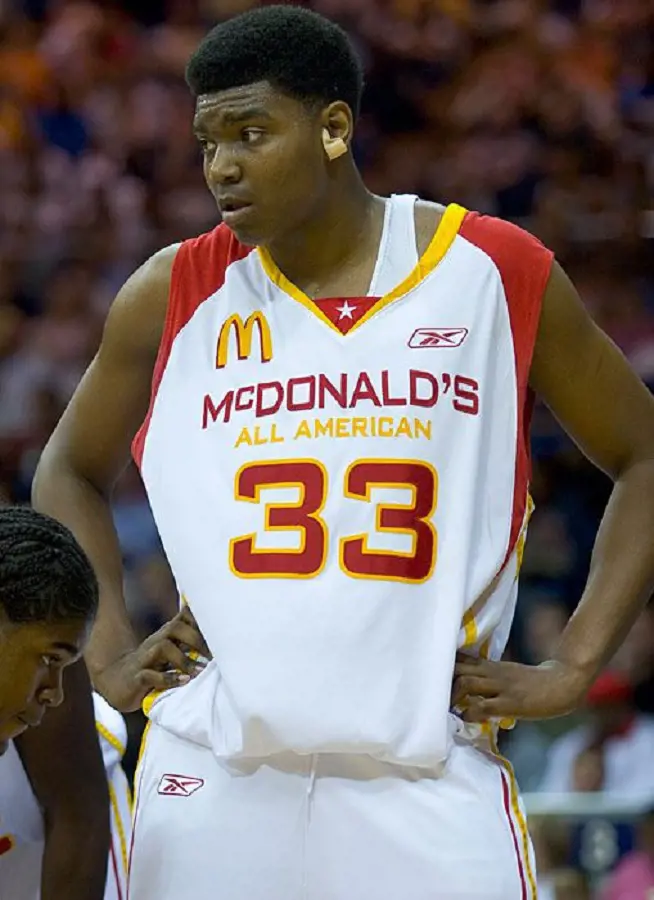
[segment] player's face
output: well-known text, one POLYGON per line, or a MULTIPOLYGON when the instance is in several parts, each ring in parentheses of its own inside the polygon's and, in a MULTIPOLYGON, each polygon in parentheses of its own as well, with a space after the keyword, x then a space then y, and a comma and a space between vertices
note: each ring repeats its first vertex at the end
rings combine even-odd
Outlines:
POLYGON ((322 142, 322 125, 327 112, 312 112, 305 105, 273 88, 266 81, 198 97, 194 130, 202 148, 204 173, 207 184, 215 198, 224 221, 242 243, 253 245, 269 244, 298 229, 317 211, 329 187, 328 164, 322 142))
POLYGON ((63 700, 62 677, 64 669, 79 658, 88 637, 90 624, 82 620, 66 620, 58 622, 47 622, 16 624, 0 618, 0 747, 26 729, 39 724, 47 708, 59 705, 63 700))

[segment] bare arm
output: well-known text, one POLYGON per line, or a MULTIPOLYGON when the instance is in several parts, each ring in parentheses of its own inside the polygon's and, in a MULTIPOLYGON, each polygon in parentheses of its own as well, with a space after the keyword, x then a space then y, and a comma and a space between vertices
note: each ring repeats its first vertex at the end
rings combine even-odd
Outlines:
MULTIPOLYGON (((117 297, 106 322, 101 346, 45 449, 36 472, 32 499, 35 507, 68 525, 88 554, 100 583, 100 606, 98 618, 85 656, 94 685, 116 708, 127 712, 137 707, 149 689, 171 687, 178 683, 173 674, 162 675, 169 667, 193 675, 187 659, 171 639, 167 625, 144 643, 139 654, 124 602, 121 554, 109 504, 112 487, 129 460, 131 441, 148 410, 153 369, 164 323, 171 269, 176 247, 159 252, 130 278, 117 297)), ((176 639, 207 655, 206 647, 198 644, 190 610, 172 626, 176 639)))
POLYGON ((164 320, 172 253, 164 251, 151 259, 129 279, 116 298, 107 320, 100 349, 83 378, 43 453, 35 476, 32 499, 35 508, 60 520, 71 528, 91 559, 100 583, 101 607, 94 633, 87 652, 87 660, 92 676, 115 656, 134 647, 135 641, 127 616, 123 599, 121 555, 109 505, 113 485, 128 463, 131 441, 147 412, 152 374, 164 320))
POLYGON ((105 892, 106 872, 110 844, 109 803, 106 776, 96 731, 89 679, 84 663, 80 662, 66 670, 64 676, 65 704, 48 711, 40 728, 25 732, 15 742, 45 819, 45 848, 43 861, 41 900, 102 900, 105 892))
POLYGON ((540 667, 526 667, 518 664, 462 659, 457 663, 453 705, 466 709, 466 718, 472 721, 507 717, 543 718, 566 713, 579 704, 598 671, 611 659, 654 589, 654 399, 613 343, 591 320, 566 274, 555 264, 545 295, 531 372, 531 384, 585 455, 614 480, 615 485, 597 536, 587 584, 577 608, 566 627, 554 658, 540 667))
POLYGON ((585 455, 616 482, 597 537, 587 585, 576 611, 565 630, 556 658, 580 669, 586 682, 613 656, 654 588, 654 398, 629 366, 620 351, 590 319, 570 281, 559 267, 555 267, 545 299, 531 374, 531 384, 585 455))

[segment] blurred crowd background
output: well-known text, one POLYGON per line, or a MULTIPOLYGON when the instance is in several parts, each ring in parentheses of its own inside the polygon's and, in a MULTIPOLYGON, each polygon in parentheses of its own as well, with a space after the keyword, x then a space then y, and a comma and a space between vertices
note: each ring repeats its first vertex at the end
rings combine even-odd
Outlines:
MULTIPOLYGON (((530 230, 556 251, 597 321, 614 339, 651 387, 654 379, 654 0, 316 0, 306 4, 342 23, 352 35, 367 66, 367 89, 355 150, 368 186, 379 193, 411 192, 507 218, 530 230)), ((214 227, 218 214, 202 180, 198 151, 191 133, 192 102, 183 80, 185 62, 209 25, 256 5, 252 0, 106 0, 0 0, 0 502, 26 502, 38 454, 97 346, 110 300, 131 271, 155 249, 214 227)), ((590 698, 588 708, 577 720, 519 727, 503 742, 525 790, 617 793, 654 800, 654 608, 649 608, 590 698)), ((533 436, 535 510, 524 560, 519 609, 509 651, 513 658, 535 663, 547 658, 584 584, 592 543, 609 491, 608 481, 585 462, 543 408, 537 408, 533 436)), ((145 635, 173 613, 178 599, 137 474, 131 467, 119 483, 113 506, 125 556, 127 599, 138 630, 145 635)), ((581 871, 605 870, 634 843, 634 830, 581 834, 573 825, 549 818, 534 822, 545 898, 586 897, 581 871)), ((646 820, 642 829, 643 851, 627 857, 628 875, 654 888, 654 840, 646 820)), ((620 893, 609 884, 606 900, 649 895, 620 893)))

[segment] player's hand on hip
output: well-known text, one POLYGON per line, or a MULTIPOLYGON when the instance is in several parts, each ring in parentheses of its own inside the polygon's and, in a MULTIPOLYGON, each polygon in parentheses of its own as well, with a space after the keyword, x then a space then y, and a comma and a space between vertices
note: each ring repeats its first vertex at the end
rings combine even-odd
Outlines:
POLYGON ((565 715, 577 707, 583 699, 588 688, 587 679, 580 671, 560 662, 551 660, 536 666, 525 665, 512 662, 486 660, 458 654, 455 666, 451 707, 460 712, 465 721, 479 723, 493 719, 545 719, 565 715))
POLYGON ((189 608, 185 606, 176 616, 143 641, 139 647, 124 654, 108 666, 94 679, 96 688, 120 712, 130 712, 139 708, 144 698, 152 691, 162 691, 185 685, 200 673, 211 658, 210 652, 189 608))

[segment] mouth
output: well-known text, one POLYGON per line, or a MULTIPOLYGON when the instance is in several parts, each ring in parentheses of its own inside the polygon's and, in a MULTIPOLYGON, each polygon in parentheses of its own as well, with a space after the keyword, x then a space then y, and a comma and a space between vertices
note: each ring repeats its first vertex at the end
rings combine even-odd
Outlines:
POLYGON ((36 727, 40 724, 42 719, 42 715, 34 716, 30 716, 26 714, 22 714, 15 717, 25 728, 31 728, 36 727))
POLYGON ((238 222, 252 209, 252 204, 246 201, 233 198, 225 198, 218 201, 219 210, 223 221, 228 225, 238 222))

